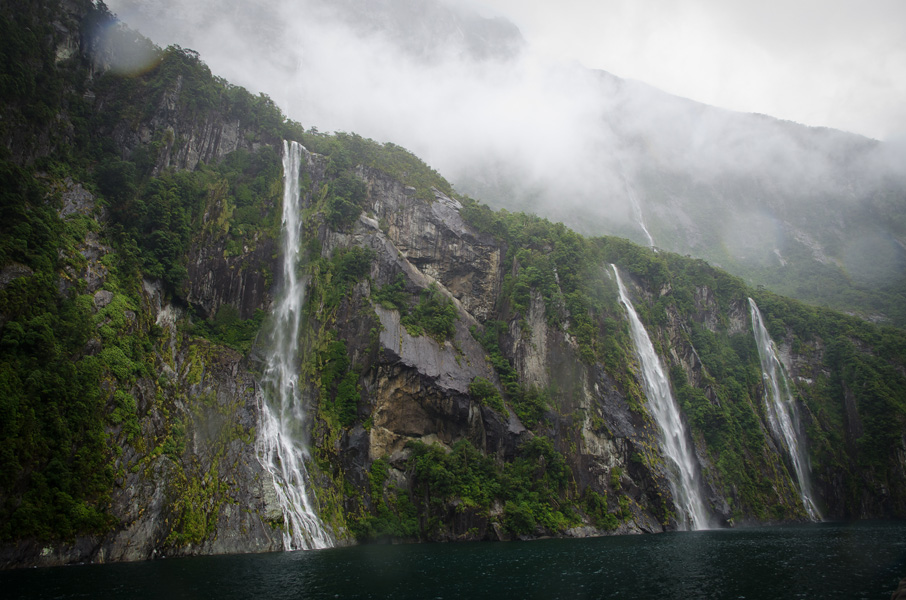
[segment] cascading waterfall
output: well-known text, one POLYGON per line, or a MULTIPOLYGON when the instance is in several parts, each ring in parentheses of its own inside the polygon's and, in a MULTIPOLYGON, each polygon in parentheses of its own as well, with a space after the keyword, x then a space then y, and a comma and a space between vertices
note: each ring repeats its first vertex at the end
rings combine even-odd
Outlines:
POLYGON ((285 550, 325 548, 333 545, 332 539, 316 514, 306 489, 310 480, 304 463, 308 455, 305 443, 306 419, 300 394, 299 375, 298 341, 301 312, 305 294, 305 286, 296 273, 299 258, 300 204, 299 173, 303 148, 296 142, 284 142, 283 249, 283 289, 273 316, 274 325, 271 336, 269 352, 261 383, 260 418, 257 446, 259 460, 273 477, 277 495, 284 514, 283 542, 285 550))
POLYGON ((648 407, 658 426, 661 436, 661 447, 667 459, 667 476, 678 512, 677 518, 682 529, 693 530, 707 529, 710 524, 707 510, 703 499, 698 465, 694 457, 691 441, 670 388, 670 384, 660 360, 628 296, 615 265, 611 265, 613 269, 619 289, 620 300, 625 307, 629 317, 631 334, 641 365, 648 407))
POLYGON ((763 374, 765 410, 770 428, 777 442, 782 445, 793 467, 804 507, 810 519, 814 521, 821 520, 821 515, 813 499, 810 482, 810 471, 804 443, 800 443, 800 423, 797 409, 782 365, 775 350, 775 346, 764 324, 762 316, 754 300, 748 298, 753 330, 758 349, 763 374))

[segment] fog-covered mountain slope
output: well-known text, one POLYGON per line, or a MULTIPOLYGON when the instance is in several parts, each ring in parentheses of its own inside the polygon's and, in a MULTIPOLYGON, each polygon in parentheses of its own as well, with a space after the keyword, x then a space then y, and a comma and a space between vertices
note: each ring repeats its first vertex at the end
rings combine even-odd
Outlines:
POLYGON ((709 260, 754 283, 800 299, 902 326, 906 265, 904 213, 906 209, 906 148, 843 132, 802 126, 761 115, 735 113, 672 96, 641 83, 540 58, 506 20, 479 15, 472 6, 453 2, 392 0, 361 2, 244 3, 233 7, 215 2, 188 5, 117 0, 111 5, 124 19, 163 43, 176 42, 200 50, 215 69, 240 84, 268 93, 296 119, 320 129, 353 131, 410 148, 444 173, 459 190, 509 210, 528 210, 567 224, 586 234, 620 234, 642 243, 709 260))

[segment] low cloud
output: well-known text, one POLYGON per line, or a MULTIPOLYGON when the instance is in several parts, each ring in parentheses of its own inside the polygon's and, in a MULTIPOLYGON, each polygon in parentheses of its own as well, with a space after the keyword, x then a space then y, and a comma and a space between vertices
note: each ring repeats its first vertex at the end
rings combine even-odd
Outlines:
MULTIPOLYGON (((110 6, 123 20, 162 44, 176 43, 199 51, 214 72, 255 92, 266 92, 291 118, 322 131, 352 131, 385 143, 390 141, 410 149, 453 182, 457 187, 497 206, 533 211, 570 224, 584 233, 617 233, 647 243, 639 218, 685 212, 723 210, 741 203, 759 204, 748 208, 788 220, 797 216, 787 208, 791 198, 833 196, 835 203, 860 198, 864 190, 851 189, 854 170, 888 172, 895 160, 883 168, 864 159, 880 152, 878 142, 831 130, 811 129, 766 117, 713 108, 667 94, 642 83, 619 78, 572 63, 557 62, 527 42, 512 24, 486 12, 484 16, 469 11, 468 4, 425 0, 304 0, 300 2, 205 0, 193 2, 112 0, 110 6), (688 201, 701 196, 702 206, 689 208, 688 201)), ((657 244, 659 226, 650 227, 657 244)))

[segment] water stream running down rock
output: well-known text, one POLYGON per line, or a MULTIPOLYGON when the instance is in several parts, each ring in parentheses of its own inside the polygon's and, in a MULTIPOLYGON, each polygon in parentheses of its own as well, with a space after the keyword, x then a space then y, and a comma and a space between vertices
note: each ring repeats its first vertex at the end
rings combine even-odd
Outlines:
POLYGON ((682 529, 691 530, 709 529, 710 521, 703 497, 699 466, 696 461, 691 440, 671 391, 670 384, 660 360, 631 302, 615 265, 611 265, 619 288, 620 300, 625 307, 629 317, 631 333, 636 351, 641 364, 648 409, 657 424, 661 437, 661 448, 667 460, 667 474, 677 511, 677 519, 682 529))
POLYGON ((634 218, 647 239, 649 247, 654 248, 655 246, 653 238, 644 222, 641 206, 636 195, 635 191, 628 178, 621 158, 619 160, 621 176, 626 190, 627 196, 630 202, 634 218))
POLYGON ((782 364, 775 351, 775 346, 764 324, 762 316, 754 300, 749 298, 750 311, 754 336, 757 344, 763 374, 765 410, 771 431, 776 441, 782 445, 794 469, 800 494, 805 510, 811 520, 818 521, 823 519, 813 499, 810 482, 810 472, 798 412, 787 381, 782 364))
POLYGON ((257 443, 259 460, 273 477, 277 495, 284 517, 283 540, 285 550, 325 548, 333 545, 333 540, 318 517, 308 493, 309 478, 305 465, 308 454, 306 443, 307 421, 300 394, 298 341, 301 312, 305 296, 305 285, 296 274, 299 256, 300 204, 299 174, 303 149, 297 142, 284 142, 283 251, 283 291, 277 302, 273 318, 274 324, 261 384, 259 433, 257 443))

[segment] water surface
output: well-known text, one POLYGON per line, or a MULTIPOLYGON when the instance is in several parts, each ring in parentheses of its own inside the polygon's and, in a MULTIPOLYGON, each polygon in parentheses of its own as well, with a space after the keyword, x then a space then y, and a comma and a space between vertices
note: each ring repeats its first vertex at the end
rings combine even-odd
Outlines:
POLYGON ((564 539, 501 543, 381 545, 269 554, 168 559, 139 563, 20 570, 0 573, 0 589, 4 598, 120 598, 211 599, 256 598, 270 600, 289 598, 544 598, 694 598, 771 599, 802 598, 889 599, 900 578, 906 576, 906 522, 865 522, 854 524, 822 524, 581 539, 564 539))

